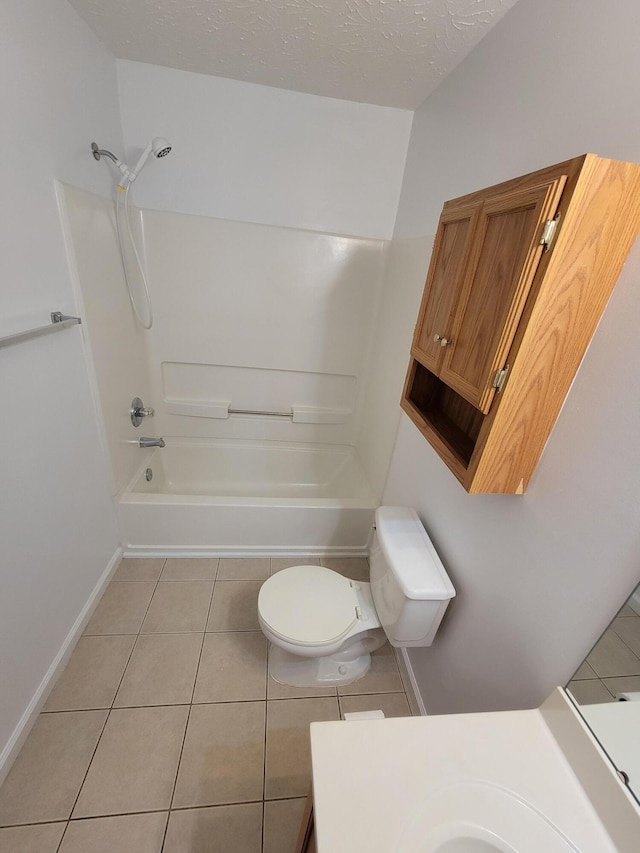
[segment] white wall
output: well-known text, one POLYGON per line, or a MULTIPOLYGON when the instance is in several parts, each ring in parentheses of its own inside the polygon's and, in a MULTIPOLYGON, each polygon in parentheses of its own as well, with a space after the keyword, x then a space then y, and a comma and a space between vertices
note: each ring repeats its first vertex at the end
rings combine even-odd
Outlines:
MULTIPOLYGON (((383 500, 417 507, 440 552, 459 594, 432 648, 412 651, 410 656, 429 712, 452 712, 537 706, 556 684, 565 683, 611 617, 637 583, 640 573, 640 458, 637 453, 640 410, 640 252, 637 246, 626 266, 525 496, 468 496, 404 415, 383 500)), ((640 6, 635 0, 585 6, 580 0, 521 0, 416 113, 395 236, 434 232, 443 200, 588 151, 614 158, 640 161, 640 103, 638 99, 640 6)))
MULTIPOLYGON (((118 535, 87 371, 81 328, 77 327, 0 351, 0 386, 3 390, 0 434, 2 447, 0 646, 0 779, 31 710, 37 703, 38 688, 118 546, 118 535)), ((54 179, 59 178, 105 193, 111 181, 90 156, 89 145, 93 138, 120 139, 115 62, 64 0, 4 0, 0 45, 0 112, 4 129, 0 139, 0 171, 4 200, 0 215, 0 252, 3 268, 0 296, 0 335, 47 323, 51 310, 76 311, 56 202, 54 179)))
MULTIPOLYGON (((135 185, 136 202, 142 207, 236 220, 377 238, 390 238, 393 230, 413 112, 304 94, 129 61, 117 61, 126 156, 134 162, 151 137, 164 136, 173 144, 173 152, 160 162, 148 166, 135 185)), ((109 138, 100 144, 109 149, 109 138)))

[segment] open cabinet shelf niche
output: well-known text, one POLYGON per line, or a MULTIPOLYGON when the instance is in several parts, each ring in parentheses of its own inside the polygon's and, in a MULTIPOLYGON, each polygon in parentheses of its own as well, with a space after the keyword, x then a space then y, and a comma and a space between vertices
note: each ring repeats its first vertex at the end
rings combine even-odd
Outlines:
POLYGON ((412 361, 407 400, 424 423, 424 428, 431 431, 433 440, 439 440, 443 446, 443 451, 451 455, 451 463, 460 467, 461 472, 467 470, 485 416, 415 359, 412 361))
POLYGON ((401 406, 469 493, 524 493, 640 226, 640 165, 585 155, 444 203, 415 331, 401 406))

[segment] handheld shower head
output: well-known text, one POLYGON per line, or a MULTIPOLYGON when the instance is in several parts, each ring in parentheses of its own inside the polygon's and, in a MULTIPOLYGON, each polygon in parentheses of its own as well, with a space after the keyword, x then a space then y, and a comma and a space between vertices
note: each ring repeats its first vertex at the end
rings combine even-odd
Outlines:
POLYGON ((161 158, 167 156, 170 152, 172 147, 168 141, 160 137, 156 137, 147 145, 135 166, 126 178, 130 181, 134 181, 145 165, 152 154, 157 158, 161 158))
POLYGON ((96 142, 91 143, 92 156, 98 161, 104 156, 111 160, 122 175, 116 194, 116 225, 125 279, 134 314, 144 329, 150 329, 153 321, 151 302, 144 269, 132 230, 129 206, 129 197, 131 186, 151 155, 157 158, 163 158, 170 153, 172 146, 164 138, 156 137, 147 145, 134 168, 130 169, 111 152, 98 146, 96 142), (138 303, 140 289, 144 300, 142 311, 138 303))
POLYGON ((151 144, 153 153, 158 159, 166 156, 171 152, 172 148, 171 144, 165 139, 161 137, 157 137, 153 139, 151 144))

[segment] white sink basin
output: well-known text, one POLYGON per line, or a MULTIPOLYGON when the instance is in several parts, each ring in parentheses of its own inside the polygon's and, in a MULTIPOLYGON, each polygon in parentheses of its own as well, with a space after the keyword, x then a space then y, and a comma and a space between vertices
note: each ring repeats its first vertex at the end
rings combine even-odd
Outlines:
POLYGON ((538 710, 311 723, 311 738, 317 853, 579 853, 639 853, 640 811, 604 759, 566 696, 559 690, 538 710), (587 781, 584 788, 574 769, 574 764, 587 781), (555 735, 560 734, 565 750, 555 735))
POLYGON ((483 780, 464 780, 433 792, 417 807, 403 829, 395 850, 404 853, 541 853, 575 853, 578 849, 557 827, 529 803, 509 790, 483 780))

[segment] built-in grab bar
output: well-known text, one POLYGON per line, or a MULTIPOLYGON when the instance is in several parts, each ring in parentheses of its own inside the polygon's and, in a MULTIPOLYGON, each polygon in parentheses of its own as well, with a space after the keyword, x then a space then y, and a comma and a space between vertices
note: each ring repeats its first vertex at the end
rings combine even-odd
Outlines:
POLYGON ((322 424, 340 424, 347 423, 353 412, 349 409, 342 409, 317 406, 311 406, 294 403, 289 410, 271 409, 247 409, 233 407, 230 401, 197 401, 166 399, 165 401, 168 413, 183 416, 222 419, 226 419, 231 415, 284 418, 290 419, 295 423, 322 424))
POLYGON ((38 337, 82 323, 81 318, 65 315, 60 312, 51 312, 51 325, 38 327, 9 335, 0 338, 0 347, 6 347, 33 338, 38 337))
POLYGON ((243 409, 228 408, 228 414, 237 414, 259 416, 282 417, 292 418, 295 413, 292 411, 287 412, 277 411, 266 411, 243 409))

